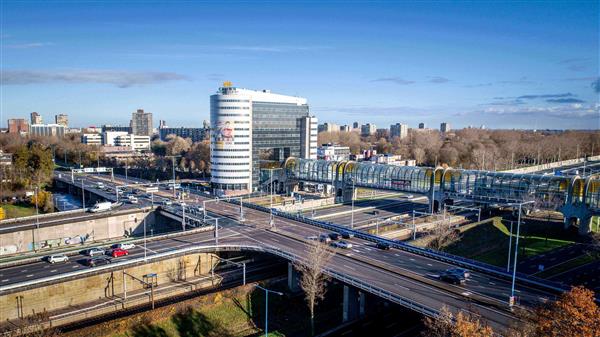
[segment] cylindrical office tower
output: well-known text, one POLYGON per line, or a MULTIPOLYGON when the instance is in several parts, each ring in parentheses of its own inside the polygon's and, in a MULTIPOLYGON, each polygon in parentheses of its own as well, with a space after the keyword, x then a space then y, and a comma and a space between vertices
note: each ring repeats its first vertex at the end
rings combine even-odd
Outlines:
POLYGON ((252 98, 242 90, 238 90, 225 82, 223 87, 218 90, 217 94, 211 96, 210 107, 211 139, 210 147, 211 153, 211 186, 217 195, 227 195, 247 193, 252 191, 252 98))

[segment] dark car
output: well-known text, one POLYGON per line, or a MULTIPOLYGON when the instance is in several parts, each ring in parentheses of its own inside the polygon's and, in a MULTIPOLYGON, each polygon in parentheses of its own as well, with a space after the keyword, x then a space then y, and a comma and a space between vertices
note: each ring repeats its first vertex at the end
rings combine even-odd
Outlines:
POLYGON ((382 242, 378 242, 376 245, 377 248, 384 250, 388 250, 390 249, 390 245, 388 243, 382 242))
POLYGON ((444 281, 449 283, 458 285, 466 282, 466 278, 463 276, 459 274, 453 273, 449 273, 445 272, 441 274, 440 275, 440 280, 444 281))
POLYGON ((101 265, 103 265, 111 263, 111 259, 105 256, 99 256, 97 257, 93 257, 85 260, 85 264, 88 266, 93 267, 101 265))
POLYGON ((470 276, 470 271, 462 268, 450 268, 452 269, 448 269, 444 272, 449 273, 451 273, 459 275, 461 275, 465 278, 469 278, 470 276))
POLYGON ((340 235, 337 233, 329 233, 328 235, 331 240, 335 240, 334 241, 339 239, 340 235))
POLYGON ((353 238, 354 237, 354 233, 353 233, 346 231, 342 231, 341 234, 342 238, 347 239, 353 238))

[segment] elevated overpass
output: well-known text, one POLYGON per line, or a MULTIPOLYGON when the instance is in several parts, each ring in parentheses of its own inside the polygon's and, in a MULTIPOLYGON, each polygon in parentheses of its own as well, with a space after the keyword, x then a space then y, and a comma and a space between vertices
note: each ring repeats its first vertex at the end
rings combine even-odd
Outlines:
MULTIPOLYGON (((474 310, 496 327, 507 327, 510 322, 515 319, 507 304, 511 289, 510 273, 468 260, 379 238, 375 236, 355 231, 355 238, 348 240, 355 245, 351 250, 334 249, 335 255, 325 271, 332 277, 364 292, 387 299, 427 315, 434 315, 444 305, 448 305, 453 311, 474 310), (472 278, 464 285, 456 286, 443 283, 435 276, 442 271, 455 266, 463 266, 472 270, 472 278), (380 241, 389 242, 393 249, 387 251, 377 249, 374 244, 380 241)), ((256 206, 244 207, 244 222, 239 221, 239 204, 223 202, 206 204, 210 215, 219 218, 218 244, 215 238, 216 232, 184 233, 180 236, 154 240, 147 248, 147 261, 193 251, 211 252, 230 249, 254 251, 276 255, 292 262, 305 259, 310 236, 332 231, 340 231, 335 225, 281 212, 274 212, 274 224, 270 226, 270 215, 267 209, 256 206)), ((6 296, 11 301, 18 292, 107 270, 118 270, 132 264, 144 264, 146 260, 139 260, 146 254, 139 250, 127 257, 120 258, 118 263, 94 268, 83 267, 74 260, 62 265, 54 265, 49 276, 45 263, 37 261, 18 266, 0 268, 0 297, 6 296)), ((517 295, 522 305, 534 306, 548 299, 552 299, 563 290, 561 286, 522 276, 517 277, 517 295)), ((174 205, 161 210, 170 213, 176 218, 182 215, 181 209, 174 205)), ((189 206, 198 207, 206 197, 199 195, 200 203, 188 202, 189 206)), ((44 304, 29 297, 25 302, 39 306, 44 304)))
POLYGON ((563 213, 566 226, 578 224, 581 233, 588 233, 591 216, 600 214, 600 179, 594 178, 570 177, 549 175, 442 168, 399 166, 350 161, 331 161, 296 158, 290 157, 283 164, 283 173, 288 185, 305 182, 328 184, 335 188, 336 198, 340 203, 351 200, 354 187, 359 187, 422 194, 429 198, 431 211, 437 211, 440 204, 451 204, 456 200, 466 200, 484 204, 511 205, 533 201, 536 208, 556 210, 563 213))

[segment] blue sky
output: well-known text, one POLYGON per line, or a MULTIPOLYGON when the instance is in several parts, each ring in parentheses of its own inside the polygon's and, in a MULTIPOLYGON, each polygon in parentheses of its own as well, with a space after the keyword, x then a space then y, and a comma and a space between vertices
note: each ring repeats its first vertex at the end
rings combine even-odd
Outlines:
POLYGON ((383 128, 400 121, 415 127, 420 121, 437 128, 442 121, 449 121, 456 127, 485 125, 490 128, 600 128, 599 104, 599 1, 493 1, 369 2, 353 1, 265 2, 233 1, 207 2, 177 1, 18 1, 2 0, 1 7, 2 98, 1 103, 3 125, 7 118, 28 116, 31 111, 39 111, 48 122, 58 113, 68 113, 72 125, 126 124, 135 109, 141 108, 154 113, 154 120, 165 119, 170 126, 201 126, 202 120, 208 119, 209 97, 226 79, 238 86, 307 97, 313 113, 321 120, 344 124, 372 122, 383 128))

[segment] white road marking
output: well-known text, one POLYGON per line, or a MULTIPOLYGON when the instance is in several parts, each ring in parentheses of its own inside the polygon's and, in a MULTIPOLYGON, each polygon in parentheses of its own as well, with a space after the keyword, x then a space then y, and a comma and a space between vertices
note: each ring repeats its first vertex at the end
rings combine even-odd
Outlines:
POLYGON ((371 251, 371 249, 366 247, 364 247, 366 250, 371 251))
POLYGON ((80 266, 78 265, 73 265, 72 268, 77 268, 80 266))
POLYGON ((56 269, 52 270, 49 272, 53 273, 57 271, 56 269))
POLYGON ((394 283, 395 286, 402 289, 406 290, 410 290, 410 289, 397 283, 394 283))
POLYGON ((25 276, 28 278, 34 276, 33 274, 29 274, 25 276))
POLYGON ((355 249, 351 249, 355 252, 358 253, 360 253, 360 251, 355 249))
POLYGON ((0 282, 5 282, 9 281, 9 279, 4 279, 0 282))
POLYGON ((413 258, 409 258, 409 260, 414 262, 416 260, 413 258))
POLYGON ((357 270, 355 268, 347 265, 343 265, 343 267, 353 270, 357 270))
POLYGON ((427 266, 432 267, 432 264, 428 263, 427 262, 427 266))
POLYGON ((490 281, 489 284, 491 285, 495 285, 495 283, 490 281))
POLYGON ((396 257, 400 257, 400 255, 396 253, 394 254, 396 257))

